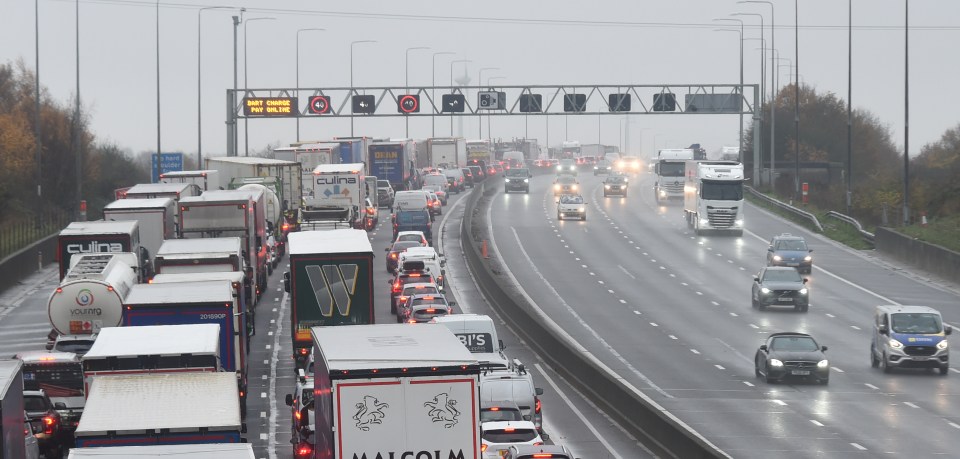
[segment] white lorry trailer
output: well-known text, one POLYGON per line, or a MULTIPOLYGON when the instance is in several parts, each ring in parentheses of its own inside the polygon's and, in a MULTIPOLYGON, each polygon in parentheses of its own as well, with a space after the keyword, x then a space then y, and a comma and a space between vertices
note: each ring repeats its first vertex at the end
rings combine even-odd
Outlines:
POLYGON ((665 201, 676 200, 682 200, 684 197, 684 173, 686 161, 694 159, 694 151, 691 149, 661 149, 658 153, 657 161, 654 167, 654 172, 656 176, 654 187, 655 198, 658 205, 665 201))
POLYGON ((219 172, 216 170, 194 170, 190 171, 173 171, 164 173, 160 175, 160 183, 184 183, 196 185, 202 191, 222 189, 223 185, 221 185, 219 178, 219 172))
POLYGON ((64 278, 48 299, 48 317, 56 333, 62 335, 92 335, 107 327, 116 327, 121 324, 124 299, 133 286, 137 284, 138 276, 131 264, 137 260, 132 254, 117 253, 115 254, 87 254, 76 256, 73 265, 64 278))
POLYGON ((57 258, 61 281, 72 266, 72 258, 79 254, 128 252, 137 254, 137 261, 133 266, 138 269, 139 280, 144 281, 152 275, 152 267, 149 261, 151 256, 141 244, 139 224, 135 219, 128 221, 98 221, 72 222, 59 233, 58 240, 57 258))
POLYGON ((168 197, 178 201, 182 198, 190 196, 196 196, 204 192, 199 186, 192 183, 151 183, 149 184, 137 184, 127 190, 123 193, 123 198, 151 198, 168 197))
POLYGON ((23 365, 20 360, 0 359, 0 457, 7 458, 26 458, 24 438, 25 432, 24 426, 25 418, 23 390, 24 390, 22 369, 23 365))
POLYGON ((692 160, 685 162, 684 215, 688 225, 699 235, 705 232, 719 232, 730 233, 736 236, 742 236, 744 226, 743 221, 744 200, 743 191, 744 169, 742 163, 734 161, 699 161, 692 160))
POLYGON ((460 458, 475 459, 480 458, 479 419, 479 362, 445 326, 434 324, 409 325, 403 324, 383 324, 340 327, 315 327, 311 330, 314 343, 315 441, 313 458, 365 458, 412 457, 438 459, 460 458))
POLYGON ((353 228, 361 228, 363 220, 360 213, 365 207, 366 190, 365 173, 365 167, 363 163, 353 163, 349 164, 331 164, 317 166, 313 172, 313 187, 308 194, 304 194, 304 205, 301 210, 301 229, 308 229, 312 226, 332 223, 353 228))
POLYGON ((135 220, 139 223, 140 241, 141 245, 147 249, 152 264, 160 247, 164 240, 174 238, 176 234, 176 219, 177 215, 176 204, 172 198, 157 198, 147 199, 131 198, 114 201, 103 208, 104 221, 122 221, 135 220))
POLYGON ((426 145, 427 152, 426 157, 428 164, 420 167, 429 166, 436 168, 451 168, 465 165, 467 161, 466 142, 464 138, 451 137, 446 138, 431 138, 427 140, 426 145))

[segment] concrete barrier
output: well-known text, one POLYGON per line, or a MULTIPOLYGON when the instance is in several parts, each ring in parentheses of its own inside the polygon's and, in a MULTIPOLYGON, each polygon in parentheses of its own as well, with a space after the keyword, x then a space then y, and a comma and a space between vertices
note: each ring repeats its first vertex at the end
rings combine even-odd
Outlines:
POLYGON ((911 265, 945 279, 960 283, 960 253, 952 251, 946 248, 915 239, 897 232, 889 228, 878 227, 875 234, 875 242, 876 250, 883 255, 911 265))
POLYGON ((617 374, 575 341, 554 322, 521 298, 516 298, 502 289, 503 279, 497 280, 488 263, 480 254, 473 226, 477 205, 485 191, 485 182, 474 188, 466 203, 461 233, 466 260, 474 275, 479 289, 493 307, 539 356, 616 422, 660 457, 691 458, 716 458, 729 456, 617 374))
POLYGON ((14 253, 0 261, 0 291, 8 289, 16 285, 23 279, 37 271, 44 265, 56 261, 57 238, 59 234, 55 233, 19 251, 14 253))

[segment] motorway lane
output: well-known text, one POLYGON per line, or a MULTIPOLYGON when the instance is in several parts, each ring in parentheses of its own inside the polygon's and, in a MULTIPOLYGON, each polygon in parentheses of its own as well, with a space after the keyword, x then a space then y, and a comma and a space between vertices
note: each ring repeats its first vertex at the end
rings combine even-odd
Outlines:
MULTIPOLYGON (((545 197, 544 203, 516 200, 511 196, 497 196, 493 210, 496 240, 510 268, 544 308, 555 307, 556 318, 585 339, 609 365, 638 368, 664 391, 645 390, 736 456, 776 452, 802 456, 818 450, 833 456, 856 452, 867 445, 875 451, 927 451, 933 455, 955 447, 949 413, 955 399, 949 379, 915 374, 883 375, 865 366, 870 308, 879 301, 815 268, 811 287, 813 302, 810 314, 752 311, 749 306, 750 278, 763 262, 766 244, 751 238, 695 237, 687 233, 680 209, 655 207, 636 179, 628 201, 589 193, 588 222, 563 221, 553 229, 552 199, 544 195, 549 179, 536 179, 531 196, 545 197), (786 329, 812 330, 819 339, 834 348, 827 352, 835 368, 829 390, 815 386, 766 386, 752 377, 752 354, 765 334, 786 329), (564 309, 550 289, 556 290, 604 340, 603 344, 564 309), (902 416, 890 416, 890 399, 906 395, 911 398, 895 405, 913 420, 903 426, 902 416), (521 255, 526 251, 539 269, 530 269, 521 255), (538 271, 553 284, 548 289, 533 271, 538 271), (611 356, 607 346, 612 346, 622 358, 611 356), (897 436, 885 432, 896 427, 897 436)), ((748 229, 769 225, 790 226, 749 208, 748 229)), ((811 240, 818 264, 829 265, 834 247, 811 240)), ((643 377, 627 368, 622 373, 643 388, 643 377)), ((588 191, 596 191, 599 179, 580 177, 588 191)), ((907 285, 936 299, 943 291, 907 285)), ((901 275, 894 282, 917 282, 901 275)))

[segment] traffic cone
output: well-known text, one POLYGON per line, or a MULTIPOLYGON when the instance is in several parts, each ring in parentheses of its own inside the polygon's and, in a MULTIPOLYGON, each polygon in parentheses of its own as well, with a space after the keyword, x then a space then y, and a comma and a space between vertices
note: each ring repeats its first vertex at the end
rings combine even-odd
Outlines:
POLYGON ((921 212, 921 227, 927 227, 927 220, 925 212, 921 212))

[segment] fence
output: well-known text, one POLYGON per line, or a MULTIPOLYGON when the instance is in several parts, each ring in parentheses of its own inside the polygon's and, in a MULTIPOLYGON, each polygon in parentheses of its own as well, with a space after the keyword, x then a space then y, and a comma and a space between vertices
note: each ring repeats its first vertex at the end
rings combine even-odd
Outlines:
POLYGON ((25 218, 0 223, 0 261, 14 253, 45 237, 58 232, 70 223, 71 219, 67 214, 60 212, 51 212, 36 220, 25 218))

